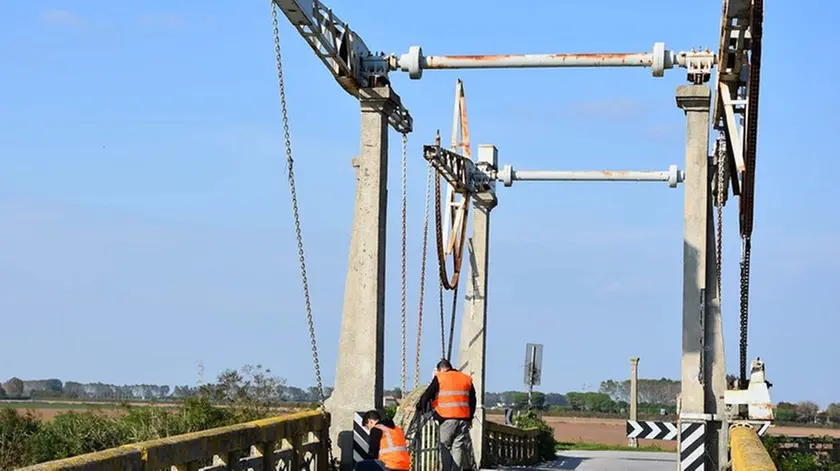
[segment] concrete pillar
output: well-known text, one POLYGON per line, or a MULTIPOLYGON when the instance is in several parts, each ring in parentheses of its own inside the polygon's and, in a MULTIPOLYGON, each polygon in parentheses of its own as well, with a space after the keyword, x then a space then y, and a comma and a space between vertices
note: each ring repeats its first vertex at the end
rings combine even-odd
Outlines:
MULTIPOLYGON (((477 396, 476 415, 472 425, 471 435, 476 461, 480 465, 485 452, 484 427, 486 419, 484 402, 486 367, 486 348, 488 261, 490 222, 490 212, 497 204, 494 193, 495 183, 491 183, 491 191, 476 195, 473 200, 475 207, 473 213, 472 237, 468 238, 469 260, 469 273, 464 310, 462 321, 458 360, 456 367, 461 371, 472 376, 477 396)), ((478 154, 478 165, 497 166, 497 149, 493 146, 481 145, 478 154)))
MULTIPOLYGON (((633 357, 630 359, 631 363, 630 388, 630 406, 629 419, 633 421, 638 420, 637 416, 638 394, 638 369, 639 357, 633 357)), ((638 445, 636 438, 629 438, 628 443, 630 447, 636 448, 638 445)))
MULTIPOLYGON (((680 409, 680 422, 706 422, 705 447, 711 469, 718 469, 721 462, 725 463, 727 454, 726 427, 722 427, 722 404, 725 387, 725 367, 723 353, 722 324, 715 280, 715 263, 709 154, 709 122, 711 90, 707 85, 686 85, 678 87, 676 95, 677 105, 686 112, 686 160, 685 169, 683 322, 680 409)), ((685 438, 680 434, 680 443, 685 438)))
POLYGON ((337 437, 341 431, 352 430, 354 412, 383 407, 385 279, 388 150, 388 126, 387 115, 400 100, 389 86, 361 90, 361 153, 354 163, 357 179, 354 215, 346 280, 334 391, 325 404, 331 416, 330 433, 334 456, 340 456, 337 437))

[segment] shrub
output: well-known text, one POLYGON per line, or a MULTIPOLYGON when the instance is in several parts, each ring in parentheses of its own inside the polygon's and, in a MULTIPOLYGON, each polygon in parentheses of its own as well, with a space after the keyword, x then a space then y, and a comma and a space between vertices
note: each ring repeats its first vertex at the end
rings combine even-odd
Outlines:
POLYGON ((513 423, 516 427, 528 429, 529 428, 535 428, 539 430, 538 441, 538 454, 541 461, 549 461, 555 459, 555 450, 556 442, 554 438, 554 429, 533 410, 525 410, 513 418, 513 423))
POLYGON ((33 444, 35 461, 40 462, 64 458, 111 448, 127 443, 130 437, 129 430, 120 420, 110 417, 99 411, 95 411, 80 413, 71 411, 56 416, 52 421, 41 424, 39 432, 34 436, 33 444))
POLYGON ((817 455, 816 453, 802 451, 796 447, 788 448, 782 446, 791 441, 806 441, 812 443, 826 443, 834 441, 831 437, 809 437, 806 439, 766 435, 761 439, 771 458, 776 465, 779 471, 840 471, 840 463, 832 463, 830 458, 817 455))
POLYGON ((14 409, 0 409, 0 470, 13 469, 27 465, 34 461, 34 452, 31 439, 39 433, 40 422, 31 411, 21 414, 14 409))

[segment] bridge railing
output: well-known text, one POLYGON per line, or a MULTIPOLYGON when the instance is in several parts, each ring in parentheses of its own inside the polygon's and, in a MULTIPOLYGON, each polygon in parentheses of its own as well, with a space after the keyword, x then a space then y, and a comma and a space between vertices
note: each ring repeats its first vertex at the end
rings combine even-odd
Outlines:
MULTIPOLYGON (((503 465, 514 466, 531 465, 539 462, 538 449, 538 429, 522 429, 491 422, 485 420, 485 440, 486 446, 481 467, 503 465)), ((420 431, 420 446, 412 453, 416 471, 437 471, 441 469, 441 464, 438 446, 439 442, 439 425, 433 420, 429 420, 420 431)))
POLYGON ((486 448, 482 466, 512 466, 532 465, 539 462, 538 439, 539 429, 522 429, 493 422, 485 421, 485 432, 486 448))
POLYGON ((152 471, 173 469, 179 471, 242 469, 294 471, 328 471, 326 442, 328 435, 329 417, 324 418, 320 411, 311 411, 176 436, 128 445, 108 450, 40 464, 22 469, 28 471, 80 471, 97 470, 152 471))

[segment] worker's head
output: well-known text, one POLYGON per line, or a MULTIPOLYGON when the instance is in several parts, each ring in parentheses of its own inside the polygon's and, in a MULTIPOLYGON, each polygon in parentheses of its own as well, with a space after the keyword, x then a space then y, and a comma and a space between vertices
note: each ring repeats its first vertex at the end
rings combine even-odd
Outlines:
POLYGON ((437 372, 444 372, 448 371, 452 369, 452 366, 450 362, 446 359, 441 359, 438 363, 436 367, 437 372))
POLYGON ((381 419, 379 412, 375 410, 369 410, 363 415, 362 422, 364 427, 368 429, 372 429, 381 419))

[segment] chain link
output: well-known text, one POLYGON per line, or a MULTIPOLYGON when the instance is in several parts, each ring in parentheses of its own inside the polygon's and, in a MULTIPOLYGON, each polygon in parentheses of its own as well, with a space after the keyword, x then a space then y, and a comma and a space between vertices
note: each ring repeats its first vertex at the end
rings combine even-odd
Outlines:
POLYGON ((446 359, 451 361, 452 357, 452 352, 453 346, 455 325, 458 294, 458 285, 456 285, 452 291, 452 306, 450 322, 450 326, 448 348, 446 359))
POLYGON ((446 357, 445 334, 445 319, 444 296, 444 289, 443 280, 439 278, 439 295, 440 327, 441 353, 441 357, 442 359, 446 357))
POLYGON ((401 390, 402 394, 406 394, 407 373, 406 348, 407 294, 407 134, 402 132, 402 155, 401 167, 402 178, 401 184, 402 188, 401 209, 401 317, 401 390))
POLYGON ((717 300, 718 306, 723 306, 722 301, 722 251, 723 229, 723 208, 726 196, 726 143, 722 134, 717 140, 716 153, 716 167, 717 185, 716 192, 717 206, 716 243, 716 265, 715 269, 717 289, 717 300))
POLYGON ((415 390, 419 386, 422 330, 426 272, 428 243, 429 219, 431 192, 431 186, 433 171, 431 164, 427 164, 425 201, 424 216, 423 235, 421 261, 420 286, 419 293, 418 316, 417 338, 416 347, 414 375, 414 386, 415 390))
POLYGON ((742 240, 741 252, 740 275, 740 363, 740 378, 741 388, 746 388, 747 382, 747 362, 748 318, 749 286, 750 264, 751 241, 749 236, 745 236, 742 240))
MULTIPOLYGON (((318 351, 309 288, 301 229, 299 211, 294 174, 294 162, 291 145, 285 88, 280 45, 277 5, 271 0, 272 21, 277 71, 277 75, 281 104, 282 119, 287 163, 288 176, 300 267, 302 285, 304 294, 305 308, 312 350, 312 354, 320 409, 326 419, 327 414, 325 406, 325 397, 320 369, 318 351)), ((328 465, 331 466, 333 462, 331 439, 327 433, 326 440, 326 445, 328 456, 328 465)))

